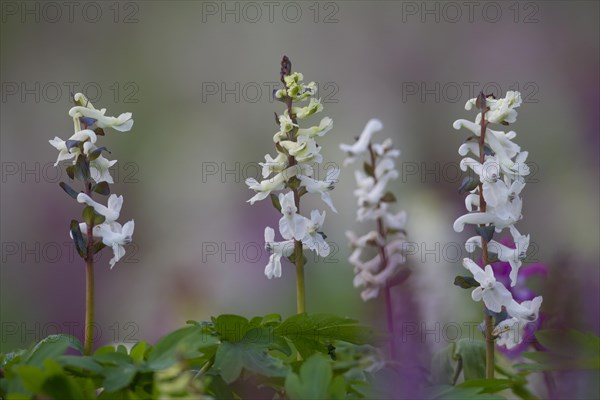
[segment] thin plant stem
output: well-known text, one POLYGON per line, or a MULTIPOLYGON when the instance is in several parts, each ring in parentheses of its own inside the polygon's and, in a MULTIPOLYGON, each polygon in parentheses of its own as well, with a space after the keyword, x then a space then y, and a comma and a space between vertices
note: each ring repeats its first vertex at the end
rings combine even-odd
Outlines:
POLYGON ((297 255, 295 260, 296 266, 296 281, 297 303, 297 313, 300 314, 305 312, 305 293, 304 270, 304 259, 302 251, 302 243, 299 241, 295 241, 295 254, 297 255))
MULTIPOLYGON (((494 362, 495 344, 494 338, 492 333, 494 326, 493 317, 486 312, 485 315, 485 330, 486 352, 486 379, 493 379, 495 366, 494 362)), ((487 124, 485 118, 485 113, 487 112, 486 99, 482 91, 479 96, 480 109, 481 113, 479 148, 479 160, 482 165, 485 160, 485 150, 484 146, 485 142, 485 135, 487 124)), ((486 238, 481 235, 482 253, 482 257, 483 267, 489 263, 488 250, 488 244, 486 238)), ((483 192, 483 184, 480 182, 478 187, 479 191, 480 212, 486 212, 486 204, 483 192)))
MULTIPOLYGON (((305 313, 305 290, 304 267, 303 245, 301 241, 296 240, 294 243, 294 261, 296 268, 296 288, 297 314, 305 313)), ((293 112, 292 107, 293 102, 291 97, 287 95, 287 86, 285 82, 284 77, 291 74, 291 62, 287 56, 283 56, 281 63, 281 80, 286 91, 286 105, 289 116, 295 126, 288 134, 288 140, 293 141, 298 141, 296 136, 298 129, 296 116, 293 112)), ((298 213, 300 213, 300 201, 301 195, 297 187, 292 190, 294 194, 294 198, 298 213)), ((297 164, 295 157, 288 155, 288 164, 290 167, 297 164)))
MULTIPOLYGON (((386 317, 387 329, 390 336, 390 357, 392 360, 396 360, 396 344, 394 332, 394 325, 393 306, 391 288, 392 290, 392 285, 386 283, 384 290, 384 297, 386 313, 386 317)), ((378 232, 385 243, 386 235, 387 235, 383 219, 380 216, 377 220, 377 224, 378 232)), ((381 264, 384 268, 387 264, 387 258, 385 250, 385 245, 378 246, 379 255, 380 253, 381 264)), ((375 171, 376 163, 376 156, 370 143, 368 147, 372 170, 375 171)), ((374 184, 377 184, 377 178, 373 172, 374 184)))
MULTIPOLYGON (((91 223, 86 225, 87 229, 86 234, 87 243, 85 260, 86 264, 86 284, 85 307, 84 340, 84 355, 91 355, 93 350, 94 326, 94 317, 95 313, 94 300, 94 255, 93 220, 91 223)), ((84 179, 84 193, 91 197, 91 183, 89 179, 84 179)), ((76 131, 81 128, 79 121, 74 117, 74 126, 76 131)))

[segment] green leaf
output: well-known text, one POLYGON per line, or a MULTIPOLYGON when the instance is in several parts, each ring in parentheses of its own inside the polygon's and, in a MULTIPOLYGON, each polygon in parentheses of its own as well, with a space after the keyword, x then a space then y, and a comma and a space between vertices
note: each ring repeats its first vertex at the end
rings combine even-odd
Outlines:
POLYGON ((90 176, 89 163, 87 159, 84 155, 79 155, 77 158, 74 171, 74 175, 77 179, 81 180, 86 181, 90 179, 90 176))
POLYGON ((477 188, 480 182, 479 178, 476 174, 475 176, 466 176, 462 181, 458 191, 459 193, 470 192, 476 188, 477 188))
POLYGON ((98 194, 106 196, 110 194, 110 189, 109 185, 106 181, 102 181, 92 186, 92 191, 98 193, 98 194))
POLYGON ((287 185, 289 189, 295 190, 299 188, 301 184, 301 183, 300 179, 295 176, 294 176, 289 179, 288 178, 287 185))
POLYGON ((54 359, 63 367, 81 369, 100 374, 102 370, 102 366, 91 357, 86 356, 60 355, 54 359))
POLYGON ((395 202, 397 201, 395 195, 391 192, 386 192, 382 198, 380 200, 381 202, 392 203, 390 202, 395 202))
POLYGON ((107 149, 106 147, 99 147, 88 154, 88 160, 91 161, 92 161, 98 158, 102 153, 102 151, 106 151, 109 153, 110 153, 107 149))
POLYGON ((242 316, 230 314, 224 314, 214 318, 214 329, 218 334, 222 341, 240 342, 250 327, 249 321, 242 316))
POLYGON ((41 387, 46 377, 46 373, 41 369, 37 367, 33 366, 26 365, 22 365, 15 368, 16 373, 20 378, 24 388, 30 392, 35 393, 41 393, 41 387))
POLYGON ((288 338, 294 345, 303 358, 306 359, 315 352, 319 352, 327 354, 327 342, 333 343, 338 340, 355 344, 366 344, 371 342, 375 339, 372 331, 368 328, 357 324, 357 321, 328 314, 319 314, 309 315, 305 313, 294 315, 286 320, 279 326, 275 330, 275 334, 288 338))
POLYGON ((61 334, 54 335, 51 335, 37 343, 24 359, 24 364, 34 366, 41 367, 46 359, 56 357, 63 354, 69 348, 75 349, 81 353, 83 352, 83 348, 79 340, 72 336, 61 334))
POLYGON ((90 399, 94 398, 94 391, 86 394, 81 387, 77 384, 73 378, 66 375, 50 375, 44 382, 41 389, 41 392, 55 399, 90 399))
POLYGON ((485 378, 485 344, 483 341, 473 340, 466 338, 464 338, 457 341, 454 352, 454 359, 462 359, 463 371, 465 381, 485 378))
POLYGON ((435 353, 432 360, 431 366, 432 382, 436 384, 453 384, 455 372, 454 360, 453 355, 454 355, 455 343, 451 343, 443 349, 435 353))
POLYGON ((285 388, 287 396, 292 400, 318 400, 330 398, 329 391, 333 375, 331 366, 325 357, 319 354, 314 354, 301 365, 299 375, 294 373, 289 374, 285 381, 285 388))
POLYGON ((135 366, 131 364, 121 364, 111 367, 106 367, 103 373, 105 378, 103 384, 104 389, 108 392, 114 392, 126 387, 131 383, 137 372, 137 370, 135 366))
POLYGON ((488 242, 492 240, 495 230, 495 226, 493 225, 489 225, 485 226, 475 226, 475 232, 488 242))
POLYGON ((74 147, 78 147, 81 148, 81 146, 83 143, 82 141, 72 140, 66 140, 65 143, 65 145, 68 151, 74 147))
POLYGON ((86 246, 86 242, 84 239, 79 226, 79 222, 76 220, 72 220, 70 224, 70 229, 76 249, 81 258, 86 258, 87 251, 86 246))
POLYGON ((457 385, 457 387, 464 388, 481 388, 480 393, 495 393, 503 391, 512 388, 513 382, 509 379, 478 379, 474 380, 470 380, 457 385))
POLYGON ((268 314, 263 317, 262 318, 261 325, 268 326, 278 325, 280 324, 282 319, 280 314, 274 313, 270 314, 268 314))
POLYGON ((93 247, 93 254, 96 254, 104 248, 107 246, 100 240, 97 241, 95 241, 93 247))
POLYGON ((515 367, 520 370, 533 372, 544 371, 556 371, 565 370, 569 371, 582 370, 600 370, 600 338, 590 333, 585 333, 574 330, 539 330, 535 335, 538 342, 547 349, 546 351, 528 352, 521 354, 526 358, 535 361, 536 363, 519 364, 515 367))
POLYGON ((270 196, 272 203, 273 207, 279 212, 281 212, 281 205, 279 199, 277 195, 273 193, 271 193, 270 196))
POLYGON ((66 170, 67 174, 72 181, 74 178, 75 167, 72 165, 70 165, 66 167, 66 170))
POLYGON ((91 206, 86 206, 83 210, 82 214, 84 222, 89 226, 93 226, 94 217, 95 211, 94 213, 94 208, 91 206))
POLYGON ((134 362, 134 363, 139 364, 144 360, 144 356, 146 352, 150 348, 147 344, 147 342, 142 340, 134 345, 131 350, 130 352, 130 356, 134 362))
POLYGON ((368 162, 364 162, 363 166, 364 172, 368 175, 366 176, 374 177, 374 167, 370 164, 368 162))
POLYGON ((77 197, 79 193, 73 189, 67 184, 64 182, 60 182, 59 185, 68 195, 74 199, 77 199, 77 197))
POLYGON ((467 276, 456 276, 454 281, 454 285, 458 286, 464 289, 467 289, 475 287, 479 287, 480 285, 473 277, 467 276))
POLYGON ((428 393, 424 394, 427 399, 438 400, 458 400, 456 399, 465 400, 504 400, 504 397, 493 394, 482 393, 481 388, 466 388, 448 385, 441 385, 429 388, 428 393))
POLYGON ((158 370, 167 368, 175 363, 179 357, 192 358, 198 357, 202 355, 201 351, 210 347, 219 342, 218 339, 208 333, 204 326, 194 325, 196 326, 188 326, 177 330, 161 338, 150 351, 147 358, 148 367, 154 370, 158 370))

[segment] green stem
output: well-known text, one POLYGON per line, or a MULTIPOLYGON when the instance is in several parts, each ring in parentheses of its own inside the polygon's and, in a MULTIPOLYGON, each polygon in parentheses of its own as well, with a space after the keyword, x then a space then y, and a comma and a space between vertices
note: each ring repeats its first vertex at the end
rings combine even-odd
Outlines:
MULTIPOLYGON (((305 290, 304 267, 304 259, 302 241, 295 241, 294 245, 294 249, 296 272, 296 287, 297 309, 297 313, 300 314, 305 312, 305 290)), ((286 89, 286 107, 292 123, 296 125, 297 123, 296 115, 292 111, 293 101, 291 97, 287 95, 287 86, 285 82, 284 77, 291 74, 291 62, 287 56, 283 56, 281 64, 281 81, 286 89)), ((298 189, 293 189, 295 203, 297 208, 297 213, 300 213, 300 194, 298 189)), ((295 141, 297 140, 296 134, 298 129, 296 126, 288 134, 288 140, 295 141)), ((297 164, 295 157, 288 155, 288 166, 293 166, 297 164)))
MULTIPOLYGON (((494 379, 494 360, 495 344, 492 332, 494 328, 494 321, 492 316, 485 313, 485 329, 486 351, 486 379, 494 379)), ((479 100, 481 116, 479 146, 479 153, 480 163, 483 164, 485 160, 485 155, 484 148, 487 123, 485 119, 485 115, 487 111, 486 100, 485 96, 482 91, 479 96, 479 100)), ((488 250, 488 244, 485 238, 481 235, 482 253, 482 260, 484 268, 489 263, 488 250)), ((480 212, 486 212, 487 205, 484 196, 482 182, 479 186, 480 212)))
MULTIPOLYGON (((94 307, 94 253, 93 224, 94 223, 87 225, 87 237, 86 266, 86 307, 85 316, 84 339, 84 355, 91 355, 93 348, 94 326, 94 316, 95 312, 94 307)), ((84 191, 89 197, 91 194, 91 184, 88 180, 84 180, 84 191)))
POLYGON ((84 355, 91 355, 93 347, 94 325, 94 281, 93 260, 93 256, 86 261, 86 302, 85 323, 84 346, 84 355))
POLYGON ((304 259, 302 247, 302 242, 298 241, 295 241, 295 251, 296 257, 295 261, 296 267, 296 274, 297 314, 305 313, 305 290, 304 267, 304 259))

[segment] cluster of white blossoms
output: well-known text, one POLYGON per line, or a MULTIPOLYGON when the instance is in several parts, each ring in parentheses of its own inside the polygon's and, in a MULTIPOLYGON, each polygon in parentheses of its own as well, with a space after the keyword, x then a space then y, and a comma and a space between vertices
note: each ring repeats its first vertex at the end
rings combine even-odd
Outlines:
POLYGON ((368 160, 364 162, 364 170, 354 171, 358 188, 353 192, 358 201, 357 219, 359 222, 366 221, 375 221, 378 228, 360 236, 351 231, 345 232, 353 249, 349 261, 354 267, 355 276, 354 281, 354 287, 364 287, 361 296, 364 302, 377 297, 381 288, 385 287, 396 275, 400 265, 405 262, 405 232, 406 214, 403 210, 393 215, 389 210, 389 205, 396 201, 394 195, 386 189, 390 181, 398 177, 398 172, 395 168, 394 159, 400 155, 399 150, 393 148, 391 138, 379 143, 372 144, 372 136, 384 127, 378 119, 370 119, 360 136, 354 144, 341 144, 339 148, 348 155, 343 165, 348 165, 366 156, 368 160), (375 249, 379 252, 367 261, 363 261, 363 255, 369 248, 375 249))
MULTIPOLYGON (((463 171, 473 170, 474 175, 466 179, 461 189, 469 191, 465 201, 468 213, 458 218, 454 224, 454 231, 459 232, 463 231, 465 224, 472 224, 479 235, 469 238, 466 243, 466 250, 471 253, 483 246, 483 239, 487 244, 488 252, 496 254, 498 260, 510 263, 511 269, 510 278, 512 287, 517 283, 518 273, 530 242, 530 236, 521 234, 514 225, 522 218, 522 201, 520 194, 525 185, 525 177, 530 171, 525 162, 529 154, 512 141, 517 135, 514 131, 493 130, 488 125, 492 123, 506 126, 516 121, 517 111, 514 109, 521 105, 521 96, 519 92, 508 91, 505 98, 497 99, 481 95, 467 102, 465 108, 470 111, 474 106, 480 110, 474 122, 462 119, 455 121, 453 125, 454 129, 466 128, 473 134, 459 147, 459 154, 464 157, 460 164, 463 171), (514 250, 492 239, 494 232, 499 233, 508 228, 515 244, 514 250), (480 143, 482 131, 484 132, 483 155, 480 154, 480 143), (480 195, 486 204, 480 204, 480 195), (469 157, 469 153, 473 154, 477 159, 469 157)), ((520 304, 515 301, 507 288, 496 280, 491 265, 486 265, 484 270, 470 259, 464 259, 463 264, 473 275, 479 286, 472 293, 473 300, 479 301, 483 300, 488 310, 497 313, 502 312, 504 307, 509 317, 497 324, 492 334, 498 338, 497 343, 510 349, 520 343, 523 337, 523 326, 537 319, 542 300, 540 296, 520 304)))
MULTIPOLYGON (((59 152, 55 167, 63 160, 73 160, 72 165, 66 169, 71 179, 82 179, 84 184, 85 192, 78 192, 61 182, 61 187, 79 202, 93 208, 94 212, 101 217, 102 222, 93 226, 93 237, 100 240, 103 245, 112 248, 114 256, 110 261, 111 268, 125 255, 124 245, 130 242, 134 231, 134 221, 132 220, 122 225, 117 221, 119 217, 123 202, 123 196, 110 195, 106 206, 95 201, 91 196, 93 192, 103 195, 107 195, 111 192, 107 185, 114 182, 109 170, 118 160, 107 160, 101 153, 108 152, 106 148, 97 146, 98 136, 104 136, 104 129, 109 128, 122 132, 127 132, 133 127, 132 113, 122 113, 117 117, 105 116, 106 109, 97 110, 82 93, 78 93, 73 96, 76 105, 70 109, 69 114, 73 119, 75 133, 66 141, 58 137, 49 141, 59 152)), ((79 232, 87 232, 87 223, 79 223, 79 232)))
POLYGON ((339 168, 328 169, 324 180, 318 180, 314 173, 313 165, 322 163, 323 158, 320 152, 321 148, 315 139, 324 135, 331 130, 333 123, 332 119, 328 117, 323 118, 318 125, 308 128, 300 128, 298 122, 322 111, 323 107, 319 99, 315 98, 317 85, 313 82, 304 85, 302 74, 296 72, 282 76, 286 87, 275 92, 275 98, 289 105, 283 114, 277 116, 279 130, 273 137, 277 154, 274 158, 269 154, 265 155, 265 162, 261 163, 263 180, 259 182, 253 178, 249 178, 244 182, 257 193, 247 201, 252 204, 270 196, 275 206, 282 214, 279 224, 279 232, 284 241, 275 242, 275 231, 270 227, 265 228, 265 247, 270 254, 269 262, 265 269, 265 274, 269 279, 281 276, 281 258, 294 255, 295 243, 300 242, 303 247, 315 251, 318 256, 325 257, 330 253, 330 247, 327 243, 322 228, 326 213, 312 210, 308 219, 299 213, 297 204, 302 196, 307 193, 318 193, 332 211, 337 212, 334 206, 329 192, 333 189, 339 175, 339 168), (291 106, 292 103, 308 101, 305 107, 291 106), (289 189, 286 193, 280 192, 289 189))

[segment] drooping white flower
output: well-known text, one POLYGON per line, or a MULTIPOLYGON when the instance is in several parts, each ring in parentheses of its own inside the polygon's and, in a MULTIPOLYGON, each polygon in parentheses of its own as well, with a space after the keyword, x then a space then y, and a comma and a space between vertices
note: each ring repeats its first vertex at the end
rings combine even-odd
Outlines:
POLYGON ((259 182, 254 178, 247 178, 245 182, 249 189, 256 191, 256 195, 246 201, 253 205, 254 202, 262 200, 269 196, 272 191, 283 190, 287 181, 298 173, 307 172, 305 171, 310 170, 310 166, 300 166, 296 165, 288 168, 272 177, 259 182))
POLYGON ((327 171, 326 180, 320 181, 304 175, 298 175, 298 177, 308 193, 318 193, 321 195, 321 199, 335 212, 337 213, 337 211, 333 204, 329 191, 333 190, 338 180, 340 172, 340 168, 332 168, 327 171))
POLYGON ((484 270, 469 258, 465 258, 463 261, 463 266, 471 272, 474 278, 480 285, 472 291, 472 299, 475 301, 483 301, 486 307, 490 310, 497 313, 501 312, 503 306, 506 307, 513 301, 511 294, 502 283, 496 281, 491 265, 486 265, 484 270))
POLYGON ((301 215, 297 214, 297 209, 294 197, 294 192, 290 191, 285 194, 281 193, 278 196, 281 207, 281 212, 283 215, 279 221, 279 231, 284 239, 294 239, 299 241, 303 239, 305 234, 306 224, 305 218, 301 215))
MULTIPOLYGON (((54 138, 48 142, 59 151, 59 155, 57 160, 53 166, 58 166, 60 161, 72 159, 76 159, 81 152, 79 146, 75 146, 68 149, 67 146, 67 142, 58 137, 54 138)), ((89 143, 95 144, 97 140, 97 136, 93 131, 88 129, 84 129, 77 132, 72 135, 67 141, 75 141, 89 143)))
MULTIPOLYGON (((512 123, 516 122, 517 112, 515 109, 522 104, 522 100, 520 92, 516 91, 507 91, 507 92, 504 98, 496 99, 492 97, 486 98, 486 105, 489 109, 486 113, 486 120, 493 123, 512 123)), ((476 97, 467 101, 465 105, 465 110, 471 110, 476 104, 476 97)), ((481 113, 479 113, 475 119, 478 124, 481 120, 481 113)))
POLYGON ((369 144, 370 144, 373 134, 383 129, 383 125, 381 121, 377 119, 370 119, 358 139, 354 144, 340 144, 339 146, 341 150, 348 154, 348 157, 345 159, 344 164, 345 165, 352 163, 356 160, 356 156, 358 156, 367 152, 369 144))
POLYGON ((111 194, 108 199, 107 206, 102 205, 94 200, 88 195, 84 193, 79 193, 76 200, 80 203, 84 203, 89 206, 93 207, 95 212, 105 217, 105 222, 108 223, 116 221, 119 217, 123 202, 123 196, 118 196, 114 194, 111 194))
POLYGON ((105 116, 106 109, 96 110, 82 93, 77 93, 74 97, 75 101, 84 105, 72 107, 69 111, 69 115, 74 118, 85 118, 91 120, 85 125, 90 126, 94 125, 100 128, 111 128, 121 132, 126 132, 131 130, 134 122, 132 118, 132 114, 128 112, 120 114, 118 117, 105 116))
POLYGON ((265 154, 265 162, 258 163, 262 168, 262 177, 265 178, 269 177, 273 173, 278 173, 284 171, 288 166, 288 159, 286 155, 280 152, 274 160, 269 154, 265 154))
POLYGON ((324 117, 318 126, 314 126, 310 128, 302 128, 298 129, 297 136, 306 136, 310 138, 319 137, 323 136, 332 129, 333 125, 333 120, 329 117, 324 117))
MULTIPOLYGON (((498 260, 504 262, 508 262, 511 267, 510 277, 511 281, 511 286, 515 286, 517 282, 518 273, 523 260, 526 256, 527 250, 529 246, 530 235, 521 235, 514 226, 509 226, 516 248, 510 248, 492 239, 488 244, 488 251, 497 255, 498 260)), ((475 251, 475 247, 481 248, 482 244, 480 236, 475 236, 468 239, 465 245, 466 250, 471 253, 475 251)))
POLYGON ((321 163, 323 159, 320 153, 320 148, 314 139, 307 136, 299 136, 297 141, 285 140, 279 142, 280 145, 292 156, 300 163, 306 163, 310 162, 321 163))
POLYGON ((322 214, 317 210, 312 210, 310 220, 305 220, 305 235, 302 240, 302 243, 309 249, 315 251, 317 255, 324 257, 328 256, 330 252, 330 245, 325 241, 326 237, 322 231, 322 227, 324 223, 325 216, 326 214, 324 210, 322 214))
POLYGON ((102 238, 102 242, 107 246, 112 247, 114 257, 109 261, 111 270, 116 263, 125 255, 125 250, 124 245, 131 242, 134 229, 134 219, 126 223, 122 226, 117 222, 113 222, 109 224, 104 223, 99 225, 100 237, 102 238))
POLYGON ((389 212, 388 207, 395 200, 393 195, 387 191, 387 186, 390 180, 399 177, 393 158, 398 157, 400 152, 393 148, 391 140, 387 139, 381 144, 371 142, 373 134, 382 128, 381 122, 375 119, 371 119, 354 145, 340 144, 340 148, 348 154, 345 164, 353 162, 359 157, 366 154, 371 150, 363 170, 355 170, 355 176, 357 187, 354 191, 358 203, 357 221, 373 220, 377 222, 378 231, 372 231, 360 237, 351 231, 345 233, 353 250, 348 260, 354 267, 355 276, 353 282, 354 286, 363 288, 361 297, 365 302, 378 296, 381 288, 385 287, 392 278, 397 274, 405 260, 404 226, 406 221, 406 215, 403 211, 393 214, 389 212), (367 261, 362 260, 363 253, 370 247, 376 249, 378 253, 367 261))
POLYGON ((305 119, 314 114, 323 111, 323 106, 320 99, 311 98, 309 104, 303 107, 292 107, 292 111, 296 116, 299 120, 305 119))
POLYGON ((520 306, 528 311, 529 315, 529 318, 513 317, 506 319, 497 324, 493 331, 493 335, 497 337, 496 341, 498 345, 511 349, 523 342, 524 334, 524 329, 527 324, 538 319, 539 312, 543 299, 541 296, 537 296, 533 300, 521 302, 520 306))
POLYGON ((264 271, 266 276, 270 279, 274 277, 278 278, 281 277, 281 259, 283 256, 287 257, 294 253, 294 240, 289 240, 281 242, 274 242, 275 236, 274 230, 270 227, 266 227, 264 232, 265 248, 270 254, 269 261, 264 271))

